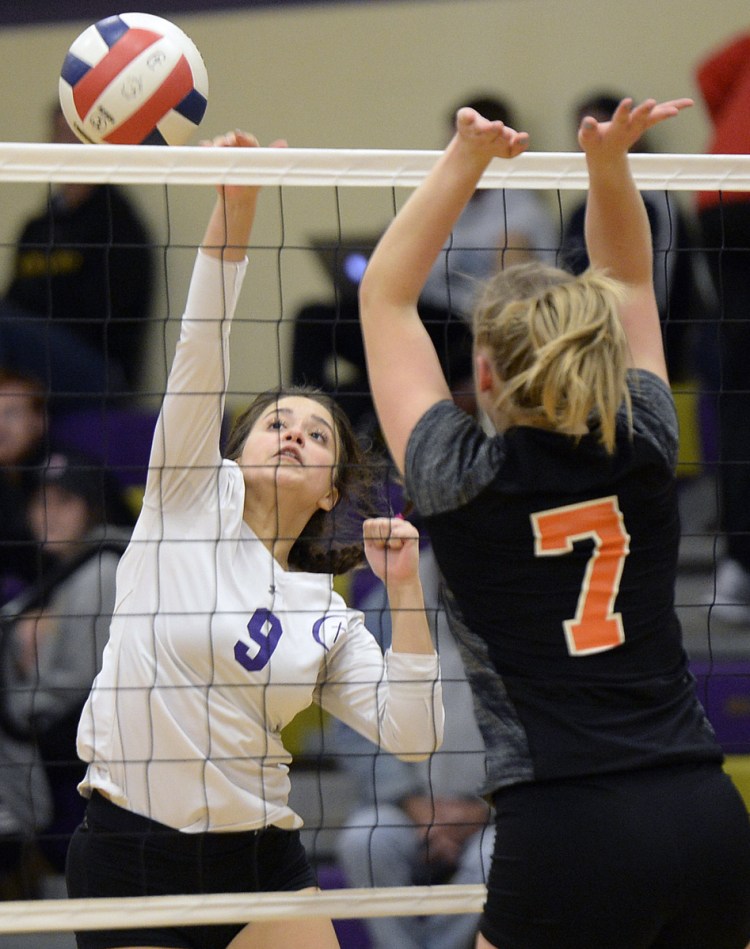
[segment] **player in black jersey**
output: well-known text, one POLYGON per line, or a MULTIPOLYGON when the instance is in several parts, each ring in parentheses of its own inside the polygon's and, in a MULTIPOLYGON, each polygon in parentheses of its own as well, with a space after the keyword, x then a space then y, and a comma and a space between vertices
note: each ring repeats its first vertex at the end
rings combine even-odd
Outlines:
POLYGON ((675 478, 678 427, 668 381, 652 277, 652 246, 645 207, 629 170, 628 151, 646 130, 692 104, 689 99, 635 104, 625 98, 607 123, 585 118, 578 133, 589 171, 586 236, 592 268, 579 277, 534 263, 501 271, 487 286, 474 314, 474 365, 477 399, 495 434, 491 435, 455 405, 416 309, 421 286, 461 211, 492 158, 514 158, 527 148, 528 137, 465 108, 457 113, 457 134, 426 179, 398 214, 373 255, 361 287, 361 317, 373 396, 387 443, 431 538, 445 582, 447 607, 472 686, 487 752, 487 793, 496 809, 496 845, 476 949, 743 949, 750 938, 750 825, 741 798, 722 769, 722 752, 696 696, 673 603, 679 534, 675 478))

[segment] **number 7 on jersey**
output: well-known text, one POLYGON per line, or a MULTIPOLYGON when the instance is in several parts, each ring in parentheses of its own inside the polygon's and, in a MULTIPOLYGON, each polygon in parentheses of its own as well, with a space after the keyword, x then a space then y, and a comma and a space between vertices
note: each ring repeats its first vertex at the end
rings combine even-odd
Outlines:
POLYGON ((535 555, 540 556, 557 556, 572 552, 574 542, 586 539, 593 539, 593 546, 582 580, 575 617, 563 622, 569 654, 573 656, 588 655, 617 647, 625 641, 621 614, 613 611, 625 560, 629 552, 630 538, 625 529, 623 518, 616 495, 564 506, 532 514, 531 520, 535 538, 535 555))

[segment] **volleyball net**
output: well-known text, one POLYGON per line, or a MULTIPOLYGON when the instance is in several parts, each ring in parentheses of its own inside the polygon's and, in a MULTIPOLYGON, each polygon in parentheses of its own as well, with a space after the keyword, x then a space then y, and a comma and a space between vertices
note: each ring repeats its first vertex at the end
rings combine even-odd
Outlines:
MULTIPOLYGON (((126 480, 135 507, 145 470, 153 405, 170 359, 171 331, 181 314, 187 280, 205 219, 184 214, 196 202, 194 185, 211 192, 216 184, 258 184, 270 189, 248 252, 259 286, 243 290, 243 296, 261 295, 250 307, 242 303, 236 319, 231 398, 294 381, 323 384, 353 412, 369 400, 362 381, 351 375, 359 327, 338 275, 356 287, 378 232, 437 160, 440 152, 325 149, 219 149, 0 143, 0 194, 35 183, 46 187, 48 199, 61 183, 110 184, 137 188, 153 202, 162 225, 155 246, 163 280, 153 305, 152 330, 159 334, 161 350, 151 378, 140 379, 141 393, 152 399, 147 409, 138 410, 140 429, 128 428, 125 437, 111 421, 111 403, 97 403, 93 414, 64 413, 57 426, 79 447, 98 444, 100 461, 126 480), (324 336, 332 351, 320 357, 329 374, 312 380, 294 366, 296 355, 309 353, 296 338, 301 311, 308 313, 307 339, 324 336), (264 378, 258 385, 241 363, 250 351, 264 378), (81 423, 96 428, 98 443, 89 429, 76 444, 81 423), (329 315, 309 307, 322 299, 329 315)), ((693 228, 691 241, 679 242, 678 219, 691 221, 696 191, 750 192, 750 156, 632 154, 630 162, 639 189, 658 195, 669 223, 655 247, 655 276, 665 284, 664 333, 680 351, 674 390, 684 438, 679 467, 688 515, 676 601, 703 701, 750 803, 747 757, 750 753, 750 656, 743 624, 719 620, 715 576, 726 540, 719 519, 718 473, 723 465, 750 466, 750 458, 722 456, 717 405, 724 395, 721 356, 723 290, 704 269, 707 252, 693 228), (688 300, 670 297, 669 276, 678 263, 694 263, 688 300), (707 369, 701 357, 716 355, 707 369)), ((159 925, 212 924, 323 915, 342 920, 380 917, 478 914, 485 894, 482 873, 473 884, 451 884, 449 874, 437 884, 401 886, 346 886, 319 893, 216 894, 112 900, 10 899, 0 903, 0 934, 159 925)), ((296 761, 292 768, 293 803, 305 820, 303 839, 315 865, 336 863, 336 839, 351 807, 352 787, 341 762, 359 757, 374 802, 379 800, 377 750, 347 750, 332 737, 330 722, 320 715, 301 719, 285 736, 296 761)), ((523 246, 524 252, 563 264, 563 238, 573 206, 583 199, 588 180, 582 153, 527 153, 510 162, 494 160, 481 181, 481 190, 535 193, 547 210, 555 239, 540 246, 523 246)), ((436 339, 445 345, 445 364, 460 376, 449 332, 431 307, 436 339)), ((426 770, 428 782, 442 760, 457 771, 467 748, 438 750, 426 770)), ((340 580, 348 596, 364 596, 372 591, 355 576, 340 580)), ((508 245, 497 248, 476 244, 467 250, 476 254, 515 252, 507 225, 508 245)), ((446 314, 447 325, 465 327, 465 314, 446 314)), ((448 648, 446 634, 434 619, 439 651, 448 648)), ((12 597, 4 622, 7 638, 14 619, 12 597)), ((466 685, 458 671, 447 676, 459 689, 466 685)), ((8 264, 15 248, 9 243, 3 248, 8 264)), ((32 843, 46 834, 42 826, 31 835, 32 843)), ((737 250, 728 242, 711 253, 737 250)))

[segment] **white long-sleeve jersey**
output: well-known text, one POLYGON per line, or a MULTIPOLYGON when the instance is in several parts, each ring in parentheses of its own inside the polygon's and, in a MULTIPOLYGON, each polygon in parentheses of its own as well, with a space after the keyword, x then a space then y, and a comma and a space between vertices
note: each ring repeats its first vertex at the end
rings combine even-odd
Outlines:
POLYGON ((85 796, 97 789, 122 807, 186 832, 249 830, 273 824, 287 829, 302 826, 301 818, 288 807, 290 756, 281 742, 280 731, 312 701, 398 756, 423 757, 440 746, 443 714, 437 657, 388 652, 385 657, 357 611, 347 608, 328 575, 283 570, 243 520, 244 480, 238 464, 220 457, 219 437, 228 372, 229 331, 246 264, 222 263, 199 252, 192 279, 181 332, 153 444, 143 508, 118 570, 116 605, 101 672, 95 680, 78 728, 78 753, 89 765, 80 789, 85 796))

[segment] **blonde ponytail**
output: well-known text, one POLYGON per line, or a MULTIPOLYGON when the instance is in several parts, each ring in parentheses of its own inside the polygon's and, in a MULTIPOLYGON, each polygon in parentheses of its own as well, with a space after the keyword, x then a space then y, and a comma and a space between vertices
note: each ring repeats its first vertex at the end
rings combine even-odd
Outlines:
POLYGON ((579 438, 587 431, 594 431, 609 454, 615 450, 616 414, 624 402, 630 415, 630 402, 626 382, 628 359, 627 341, 618 314, 625 291, 621 284, 592 269, 578 277, 538 264, 526 264, 500 273, 489 285, 475 312, 475 345, 486 350, 503 385, 496 408, 516 424, 538 424, 579 438))

